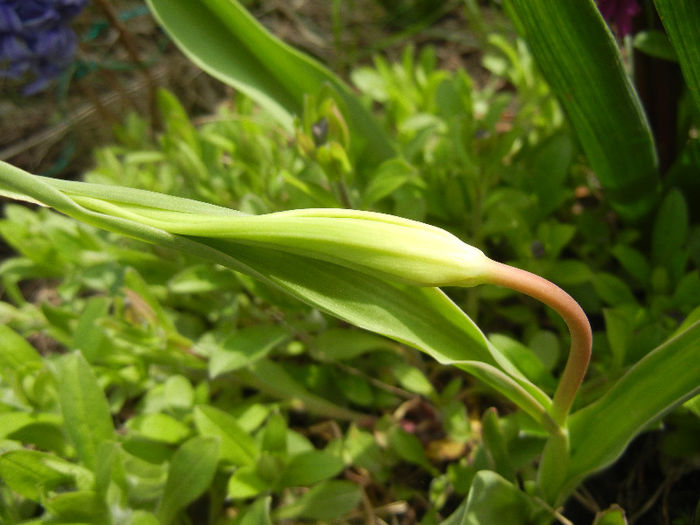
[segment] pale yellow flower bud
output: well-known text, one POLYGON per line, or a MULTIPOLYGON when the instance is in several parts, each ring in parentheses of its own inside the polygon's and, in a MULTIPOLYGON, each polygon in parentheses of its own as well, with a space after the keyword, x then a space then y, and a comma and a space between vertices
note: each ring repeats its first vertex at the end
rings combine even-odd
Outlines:
POLYGON ((441 229, 415 221, 379 213, 340 209, 303 209, 260 215, 214 216, 167 212, 145 208, 127 207, 130 212, 135 212, 143 222, 175 234, 226 239, 245 244, 264 246, 286 252, 327 261, 418 286, 475 285, 483 281, 491 261, 478 249, 463 242, 453 235, 441 229))

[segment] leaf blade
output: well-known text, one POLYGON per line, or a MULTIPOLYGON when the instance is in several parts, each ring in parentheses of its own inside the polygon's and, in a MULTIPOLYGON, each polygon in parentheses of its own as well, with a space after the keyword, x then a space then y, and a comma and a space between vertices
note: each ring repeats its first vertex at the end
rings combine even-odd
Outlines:
POLYGON ((697 365, 697 350, 700 345, 700 322, 696 322, 682 332, 648 354, 631 368, 610 390, 598 400, 573 414, 570 418, 569 426, 571 441, 571 459, 567 478, 569 487, 573 487, 582 477, 609 464, 617 458, 634 436, 669 410, 700 392, 700 370, 697 365))
POLYGON ((700 4, 694 0, 655 0, 654 3, 664 26, 678 57, 682 72, 697 109, 700 110, 700 29, 700 4))
POLYGON ((569 117, 592 167, 611 201, 619 212, 631 218, 639 217, 651 207, 654 202, 658 185, 658 163, 651 131, 640 102, 625 72, 617 45, 592 0, 561 2, 557 0, 509 0, 508 5, 537 63, 569 117))

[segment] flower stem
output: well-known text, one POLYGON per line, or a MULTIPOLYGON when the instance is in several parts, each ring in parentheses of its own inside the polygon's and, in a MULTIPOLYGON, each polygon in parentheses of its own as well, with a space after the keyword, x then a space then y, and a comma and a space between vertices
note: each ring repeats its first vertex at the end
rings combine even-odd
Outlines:
POLYGON ((583 380, 590 359, 592 343, 592 333, 588 319, 578 303, 566 292, 551 282, 535 274, 497 262, 492 261, 486 282, 515 290, 535 298, 555 310, 564 320, 569 330, 571 338, 571 345, 568 358, 553 399, 551 414, 554 420, 559 426, 563 427, 579 387, 583 380))

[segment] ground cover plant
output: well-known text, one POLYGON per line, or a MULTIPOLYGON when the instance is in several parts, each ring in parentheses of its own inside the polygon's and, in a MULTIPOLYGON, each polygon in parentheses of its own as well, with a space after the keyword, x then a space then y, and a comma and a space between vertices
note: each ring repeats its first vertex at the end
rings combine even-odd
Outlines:
MULTIPOLYGON (((678 124, 683 146, 663 179, 658 173, 654 139, 623 66, 616 42, 593 3, 507 2, 506 9, 522 37, 493 34, 475 2, 464 8, 481 35, 490 82, 478 87, 466 72, 439 69, 432 48, 406 49, 398 64, 379 57, 350 75, 359 95, 325 67, 269 35, 236 1, 150 0, 149 5, 165 30, 194 62, 238 91, 234 102, 198 128, 168 91, 157 94, 165 131, 154 141, 141 117, 131 115, 117 131, 119 144, 96 151, 97 166, 79 182, 37 177, 4 163, 0 167, 0 191, 7 197, 57 209, 7 205, 0 233, 18 254, 0 264, 2 283, 0 377, 0 519, 7 522, 160 523, 384 522, 389 523, 571 523, 574 498, 596 505, 581 487, 586 478, 617 460, 635 436, 667 423, 663 447, 671 479, 687 475, 697 457, 700 326, 700 231, 692 205, 698 168, 698 9, 693 2, 655 2, 688 85, 678 124), (594 330, 571 297, 538 277, 499 265, 498 259, 562 285, 584 307, 594 330), (533 295, 553 308, 546 309, 507 288, 533 295), (582 385, 592 339, 593 361, 582 385)), ((625 523, 625 509, 598 507, 587 521, 625 523)), ((676 523, 691 523, 697 492, 672 513, 676 523)), ((650 509, 627 507, 632 522, 650 509)))

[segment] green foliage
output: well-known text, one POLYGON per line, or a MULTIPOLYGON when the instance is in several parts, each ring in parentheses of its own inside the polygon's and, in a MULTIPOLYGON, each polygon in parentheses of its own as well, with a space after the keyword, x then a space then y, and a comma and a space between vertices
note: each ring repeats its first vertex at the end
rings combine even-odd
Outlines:
MULTIPOLYGON (((326 69, 272 37, 235 2, 150 2, 166 29, 193 60, 241 92, 203 125, 194 126, 175 96, 163 90, 157 96, 165 129, 153 140, 139 117, 131 114, 117 131, 120 143, 95 151, 96 165, 82 183, 32 178, 4 164, 0 186, 4 196, 34 198, 84 222, 77 222, 47 210, 7 205, 0 234, 16 253, 0 265, 0 522, 185 523, 207 518, 210 523, 352 522, 405 501, 425 524, 548 523, 558 519, 554 511, 588 475, 614 462, 633 438, 677 407, 674 432, 665 435, 691 458, 693 429, 697 428, 697 358, 700 285, 697 216, 679 178, 670 178, 655 209, 648 209, 655 192, 653 143, 612 41, 589 1, 577 7, 510 1, 524 39, 493 34, 482 41, 487 81, 478 84, 465 72, 440 69, 434 50, 406 48, 397 64, 380 57, 351 73, 359 96, 326 69), (342 252, 330 260, 299 253, 310 246, 252 244, 195 231, 199 220, 224 223, 280 211, 346 205, 432 223, 493 256, 542 275, 565 287, 585 308, 595 327, 593 364, 564 430, 558 435, 548 416, 557 377, 566 359, 566 326, 552 313, 497 287, 442 291, 395 281, 342 252), (650 192, 637 204, 627 187, 650 192), (490 410, 496 393, 512 402, 490 410), (601 183, 603 194, 591 180, 591 167, 601 183), (612 60, 585 59, 600 51, 612 60), (165 231, 178 222, 189 231, 165 231)), ((690 4, 668 5, 656 1, 691 90, 694 49, 685 36, 694 26, 664 13, 666 8, 692 19, 690 4)), ((613 507, 596 517, 599 523, 625 520, 621 511, 613 507)), ((698 169, 690 140, 679 163, 698 169)), ((255 221, 239 231, 255 235, 255 221)))
POLYGON ((537 62, 565 109, 592 166, 611 203, 625 216, 639 219, 654 203, 657 184, 657 161, 652 135, 638 98, 624 70, 619 51, 611 33, 607 30, 593 0, 587 0, 571 4, 545 0, 533 2, 521 0, 510 0, 508 4, 537 62))

